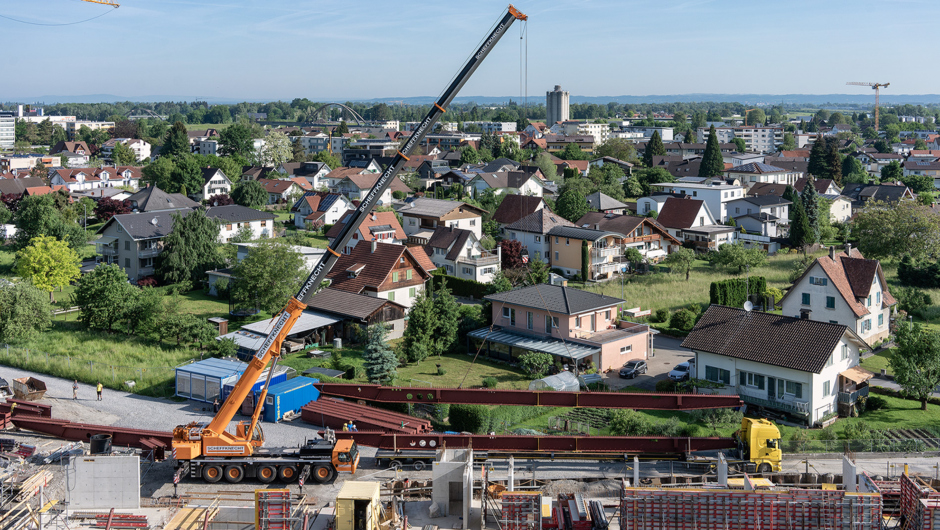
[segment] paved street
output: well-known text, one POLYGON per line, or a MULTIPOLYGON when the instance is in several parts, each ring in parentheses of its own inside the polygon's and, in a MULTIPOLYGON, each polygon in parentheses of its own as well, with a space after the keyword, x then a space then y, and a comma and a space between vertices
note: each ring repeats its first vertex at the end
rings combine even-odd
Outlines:
POLYGON ((617 389, 632 386, 645 389, 654 390, 657 381, 666 379, 666 374, 677 364, 689 360, 694 357, 691 351, 680 347, 681 339, 656 335, 654 339, 654 347, 655 355, 647 360, 649 367, 648 373, 632 379, 621 379, 617 371, 613 370, 603 376, 612 389, 617 389))

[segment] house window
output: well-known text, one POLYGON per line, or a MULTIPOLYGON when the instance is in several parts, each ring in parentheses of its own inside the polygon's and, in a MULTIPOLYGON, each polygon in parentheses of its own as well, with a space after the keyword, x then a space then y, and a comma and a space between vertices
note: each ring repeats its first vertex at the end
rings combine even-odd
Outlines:
POLYGON ((408 269, 406 272, 406 278, 407 280, 411 280, 413 275, 413 271, 412 269, 408 269))
POLYGON ((871 319, 866 319, 862 324, 862 332, 866 332, 871 330, 871 319))
POLYGON ((541 236, 537 235, 535 236, 534 237, 534 241, 538 243, 541 242, 541 236))
POLYGON ((265 227, 267 226, 267 222, 266 220, 262 220, 261 223, 261 227, 265 227))
POLYGON ((397 272, 393 272, 392 277, 393 284, 394 283, 399 281, 399 273, 397 272))
POLYGON ((515 326, 515 309, 513 308, 503 307, 503 318, 506 318, 510 320, 510 325, 515 326))
POLYGON ((416 224, 416 219, 412 218, 409 218, 409 226, 415 226, 416 224))
POLYGON ((527 329, 531 330, 534 329, 534 320, 533 313, 531 312, 527 312, 527 329))
POLYGON ((809 280, 811 285, 826 286, 828 283, 828 278, 812 277, 811 276, 809 280))
POLYGON ((476 226, 476 221, 475 219, 471 219, 469 223, 469 226, 476 226))
POLYGON ((884 323, 884 316, 883 314, 879 314, 878 317, 878 326, 879 328, 883 327, 884 323))
POLYGON ((764 391, 765 385, 765 379, 763 375, 746 372, 742 372, 742 382, 747 386, 754 387, 764 391))
POLYGON ((395 301, 395 292, 393 291, 389 291, 388 296, 388 300, 391 301, 395 301))
POLYGON ((850 351, 848 345, 846 344, 842 344, 841 347, 841 359, 839 360, 844 360, 848 359, 850 355, 850 351))
POLYGON ((606 310, 605 313, 605 320, 609 321, 611 318, 611 310, 606 310))
POLYGON ((823 384, 823 390, 822 394, 825 398, 825 396, 829 396, 831 393, 831 382, 826 380, 823 384))
POLYGON ((802 384, 797 382, 789 381, 785 381, 784 390, 785 395, 791 395, 799 399, 802 399, 802 384))
POLYGON ((129 269, 130 267, 130 258, 125 258, 125 265, 124 265, 126 269, 129 269))
POLYGON ((581 318, 580 316, 576 316, 575 321, 575 326, 576 328, 580 328, 581 326, 581 318))
POLYGON ((880 291, 876 293, 876 304, 879 305, 881 304, 881 293, 880 291))
POLYGON ((592 332, 596 330, 595 323, 595 314, 591 314, 590 317, 590 331, 592 331, 592 332))
POLYGON ((620 352, 621 356, 622 354, 631 353, 632 351, 632 345, 627 345, 620 348, 620 352))
POLYGON ((810 305, 810 293, 802 293, 802 305, 810 305))
POLYGON ((826 299, 826 308, 829 309, 834 309, 835 307, 835 297, 831 296, 827 296, 826 299))
POLYGON ((233 230, 232 229, 232 224, 227 224, 226 226, 226 230, 229 231, 233 230))
POLYGON ((872 298, 870 294, 867 298, 867 306, 870 307, 871 305, 872 298))
POLYGON ((545 317, 545 332, 550 334, 553 328, 557 329, 559 322, 558 317, 551 317, 547 315, 545 317))
POLYGON ((416 289, 415 287, 411 287, 410 289, 409 287, 409 296, 410 298, 414 298, 416 295, 416 289))
POLYGON ((720 382, 726 384, 730 384, 730 372, 727 370, 715 367, 707 366, 705 368, 705 379, 714 382, 720 382))
POLYGON ((463 267, 462 270, 463 274, 468 275, 472 275, 473 271, 472 268, 468 267, 463 267))
POLYGON ((736 213, 740 213, 740 208, 738 207, 735 208, 735 213, 738 214, 736 213))
POLYGON ((128 251, 130 250, 130 241, 126 240, 125 241, 125 250, 128 251))
POLYGON ((556 250, 554 254, 555 254, 554 258, 556 262, 559 261, 559 252, 557 251, 556 250))
POLYGON ((570 243, 570 238, 566 238, 566 245, 569 245, 570 243))
POLYGON ((828 367, 832 366, 834 362, 834 354, 831 354, 827 359, 825 366, 828 367))
POLYGON ((558 244, 559 242, 559 237, 556 236, 555 239, 555 244, 558 244))

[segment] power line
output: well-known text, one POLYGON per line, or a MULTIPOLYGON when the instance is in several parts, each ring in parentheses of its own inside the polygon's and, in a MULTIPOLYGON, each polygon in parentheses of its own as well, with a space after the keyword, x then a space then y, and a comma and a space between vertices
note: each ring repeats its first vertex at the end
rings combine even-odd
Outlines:
POLYGON ((113 11, 110 10, 91 18, 79 21, 66 23, 39 23, 22 20, 10 17, 4 15, 0 15, 0 19, 1 18, 13 21, 30 25, 41 26, 66 26, 79 24, 91 21, 104 16, 113 11))

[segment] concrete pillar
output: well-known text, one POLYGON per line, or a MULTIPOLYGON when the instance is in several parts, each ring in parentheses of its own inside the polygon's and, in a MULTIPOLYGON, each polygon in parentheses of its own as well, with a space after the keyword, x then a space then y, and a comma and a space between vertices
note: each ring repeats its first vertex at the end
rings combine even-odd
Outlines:
POLYGON ((633 461, 633 487, 639 487, 640 482, 640 478, 639 476, 640 470, 638 457, 634 456, 633 461))
POLYGON ((508 462, 508 491, 512 492, 516 490, 514 490, 514 458, 510 454, 508 462))
POLYGON ((855 464, 846 456, 843 456, 843 460, 842 464, 843 470, 842 474, 843 478, 844 491, 854 493, 858 491, 857 469, 855 464))
POLYGON ((723 454, 719 453, 719 458, 717 466, 717 480, 719 486, 727 486, 728 482, 728 465, 726 460, 723 454))

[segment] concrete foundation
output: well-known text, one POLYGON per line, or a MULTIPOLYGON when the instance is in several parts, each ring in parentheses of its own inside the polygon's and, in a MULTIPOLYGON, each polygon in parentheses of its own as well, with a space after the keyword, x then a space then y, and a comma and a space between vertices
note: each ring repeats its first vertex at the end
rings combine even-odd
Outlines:
POLYGON ((444 450, 432 469, 433 484, 432 491, 432 502, 437 504, 441 516, 462 515, 463 529, 468 529, 469 525, 473 482, 473 457, 471 449, 460 449, 458 450, 444 450))
POLYGON ((75 456, 69 464, 67 476, 68 503, 70 509, 84 509, 103 510, 112 508, 119 509, 140 509, 140 468, 138 456, 96 456, 75 456))

